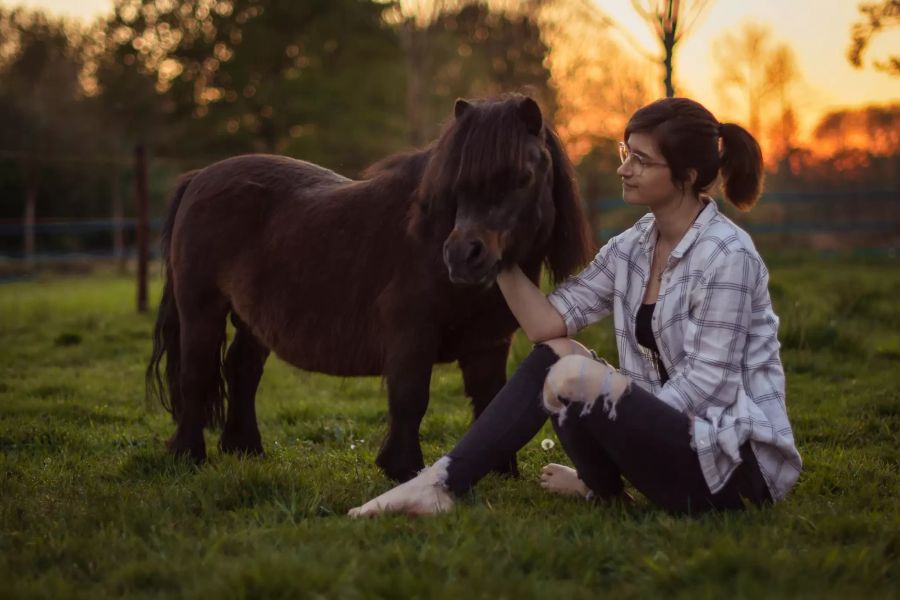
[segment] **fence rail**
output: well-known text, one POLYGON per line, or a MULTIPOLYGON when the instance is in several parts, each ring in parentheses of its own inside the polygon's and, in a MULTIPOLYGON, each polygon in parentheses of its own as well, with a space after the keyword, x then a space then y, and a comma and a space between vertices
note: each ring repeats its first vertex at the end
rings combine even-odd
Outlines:
MULTIPOLYGON (((790 237, 794 247, 808 245, 803 239, 812 236, 831 236, 839 246, 841 237, 864 245, 868 250, 880 249, 892 254, 900 251, 900 190, 877 190, 872 191, 768 192, 761 198, 760 206, 767 206, 772 214, 762 214, 760 220, 755 220, 753 214, 736 216, 744 229, 756 236, 780 236, 781 242, 790 237), (812 210, 799 210, 803 206, 812 210)), ((137 220, 133 218, 92 218, 88 219, 38 219, 31 226, 20 220, 0 220, 0 262, 10 264, 26 260, 24 242, 30 229, 37 242, 31 260, 40 265, 59 260, 67 260, 134 256, 137 220), (68 238, 68 249, 52 250, 50 240, 68 238), (127 238, 128 242, 118 248, 113 245, 117 235, 120 241, 127 238)), ((623 231, 634 219, 635 207, 625 206, 620 198, 603 198, 585 203, 595 222, 594 232, 600 243, 623 231)), ((162 226, 162 217, 149 219, 149 230, 155 237, 162 226)))

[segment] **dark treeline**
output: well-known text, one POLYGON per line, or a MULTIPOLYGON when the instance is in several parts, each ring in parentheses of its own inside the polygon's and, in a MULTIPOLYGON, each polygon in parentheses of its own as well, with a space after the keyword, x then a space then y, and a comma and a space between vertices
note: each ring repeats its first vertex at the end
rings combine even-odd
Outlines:
MULTIPOLYGON (((159 215, 176 174, 224 157, 247 152, 273 152, 313 161, 353 177, 382 156, 435 139, 456 97, 484 97, 512 91, 528 91, 558 123, 565 141, 578 145, 579 181, 588 200, 619 196, 617 153, 612 132, 578 132, 587 109, 597 121, 619 122, 654 94, 641 88, 634 61, 624 58, 601 29, 594 40, 562 33, 575 20, 564 16, 551 23, 541 12, 552 0, 488 3, 483 0, 450 0, 416 4, 377 0, 117 0, 110 16, 91 24, 51 17, 39 12, 0 7, 0 254, 21 254, 22 238, 15 228, 29 212, 37 220, 107 218, 132 214, 134 148, 141 143, 149 152, 151 215, 159 215), (568 62, 556 60, 548 41, 556 39, 579 48, 607 48, 599 54, 566 47, 568 62), (551 77, 548 64, 569 64, 551 77), (613 98, 632 99, 621 106, 606 106, 613 98)), ((768 190, 900 189, 900 106, 888 105, 825 114, 811 139, 802 146, 785 133, 783 155, 769 161, 768 190)), ((37 234, 41 251, 109 247, 109 230, 68 237, 37 234)), ((617 224, 614 216, 593 214, 597 229, 617 224)))
POLYGON ((282 153, 321 164, 353 177, 382 156, 435 138, 458 96, 489 96, 522 89, 538 97, 552 115, 554 102, 539 28, 527 12, 495 12, 480 2, 459 2, 423 26, 389 3, 360 0, 200 0, 117 0, 113 15, 90 26, 23 9, 0 11, 0 220, 21 219, 27 197, 35 202, 37 219, 109 217, 116 197, 131 198, 133 148, 144 143, 150 152, 152 212, 158 215, 173 174, 246 151, 282 153))

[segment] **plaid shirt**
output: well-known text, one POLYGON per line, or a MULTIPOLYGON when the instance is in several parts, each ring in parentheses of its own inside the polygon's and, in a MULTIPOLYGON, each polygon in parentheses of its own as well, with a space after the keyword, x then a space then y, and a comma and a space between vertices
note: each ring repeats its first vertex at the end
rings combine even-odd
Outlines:
POLYGON ((715 201, 709 201, 672 253, 665 268, 651 324, 663 365, 670 378, 663 386, 650 353, 636 341, 635 318, 643 301, 657 234, 654 216, 649 212, 631 228, 610 240, 580 274, 573 276, 547 297, 562 316, 571 335, 612 312, 621 372, 671 406, 692 418, 691 436, 706 481, 713 494, 722 488, 741 461, 739 447, 749 439, 773 499, 781 500, 796 481, 802 468, 785 407, 785 378, 779 355, 778 318, 773 312, 768 291, 768 272, 748 234, 719 212, 715 201))

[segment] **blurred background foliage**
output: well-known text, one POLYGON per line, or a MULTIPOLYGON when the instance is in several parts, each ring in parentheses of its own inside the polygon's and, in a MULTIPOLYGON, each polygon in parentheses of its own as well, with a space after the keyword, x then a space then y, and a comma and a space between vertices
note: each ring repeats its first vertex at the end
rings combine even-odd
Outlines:
MULTIPOLYGON (((629 51, 627 42, 584 0, 403 0, 116 0, 109 16, 90 23, 0 6, 0 227, 20 222, 29 202, 37 220, 102 219, 132 215, 133 151, 139 143, 149 148, 151 215, 160 215, 176 174, 240 152, 273 152, 315 162, 353 177, 382 156, 435 139, 458 97, 485 97, 518 90, 535 96, 556 126, 578 168, 579 179, 600 239, 635 216, 627 210, 611 211, 602 201, 620 196, 615 144, 630 113, 664 92, 659 78, 629 51)), ((788 46, 775 40, 763 26, 749 26, 723 36, 718 45, 726 61, 721 78, 722 91, 748 100, 746 121, 767 147, 768 190, 775 192, 846 189, 899 190, 900 182, 900 105, 876 105, 824 114, 809 140, 798 140, 791 88, 800 76, 788 46), (727 68, 742 61, 762 65, 762 84, 735 77, 727 68)), ((110 232, 99 228, 72 236, 37 236, 40 248, 60 251, 108 244, 110 232)), ((21 237, 0 234, 0 254, 21 255, 21 237)), ((801 209, 844 219, 841 212, 805 203, 801 209)), ((776 221, 793 208, 778 205, 763 216, 776 221)), ((881 243, 896 246, 897 231, 879 232, 881 243)), ((891 209, 882 202, 874 218, 882 220, 891 209)))

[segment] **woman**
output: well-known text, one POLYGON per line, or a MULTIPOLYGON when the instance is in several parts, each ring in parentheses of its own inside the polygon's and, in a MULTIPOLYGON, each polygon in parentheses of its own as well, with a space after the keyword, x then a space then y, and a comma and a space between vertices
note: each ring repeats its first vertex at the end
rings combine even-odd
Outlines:
POLYGON ((503 463, 534 436, 548 416, 575 469, 551 464, 542 469, 542 485, 550 491, 613 499, 623 494, 623 477, 655 504, 677 513, 698 513, 714 509, 741 509, 746 502, 761 505, 782 499, 795 482, 802 467, 785 409, 785 385, 777 335, 778 320, 769 302, 767 270, 748 235, 718 211, 716 203, 705 194, 722 178, 725 196, 741 210, 750 210, 761 192, 762 158, 758 142, 737 124, 721 124, 699 103, 683 98, 669 98, 644 106, 630 118, 620 150, 624 202, 650 209, 633 227, 609 241, 586 269, 546 296, 515 266, 499 274, 496 280, 514 316, 536 347, 454 449, 411 480, 350 511, 351 517, 391 512, 426 514, 445 511, 494 466, 503 463), (621 370, 593 358, 588 350, 567 337, 613 312, 621 370))

